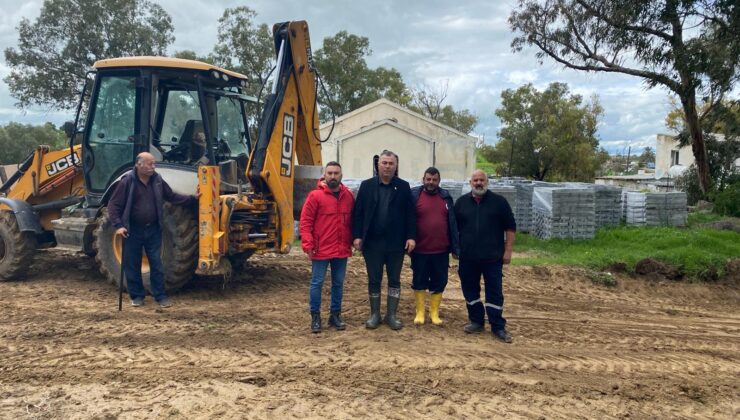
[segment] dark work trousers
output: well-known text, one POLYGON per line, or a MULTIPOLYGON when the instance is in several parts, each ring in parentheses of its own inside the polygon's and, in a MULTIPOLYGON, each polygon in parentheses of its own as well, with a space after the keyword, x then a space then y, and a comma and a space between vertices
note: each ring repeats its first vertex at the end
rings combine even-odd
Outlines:
POLYGON ((148 225, 138 225, 132 223, 128 231, 129 237, 125 239, 125 262, 124 266, 127 282, 128 291, 131 299, 144 298, 146 294, 143 283, 141 269, 143 251, 146 252, 150 270, 150 290, 156 301, 160 301, 166 297, 163 267, 161 257, 162 234, 159 225, 155 223, 148 225))
POLYGON ((370 239, 363 242, 362 249, 368 275, 368 291, 370 295, 376 295, 380 293, 383 274, 383 268, 385 267, 389 289, 393 289, 400 290, 400 275, 403 263, 404 255, 404 251, 392 250, 388 250, 385 241, 381 239, 370 239))
POLYGON ((433 294, 441 293, 445 290, 448 280, 449 256, 448 252, 434 254, 427 254, 411 253, 411 267, 413 271, 412 289, 419 291, 429 290, 433 294))
POLYGON ((482 325, 484 324, 484 307, 493 331, 504 329, 507 321, 502 317, 504 299, 502 287, 503 271, 502 273, 503 264, 502 260, 494 262, 484 262, 460 259, 458 272, 460 277, 462 290, 466 303, 470 321, 482 325), (482 274, 485 287, 485 302, 481 302, 480 295, 480 280, 482 274))

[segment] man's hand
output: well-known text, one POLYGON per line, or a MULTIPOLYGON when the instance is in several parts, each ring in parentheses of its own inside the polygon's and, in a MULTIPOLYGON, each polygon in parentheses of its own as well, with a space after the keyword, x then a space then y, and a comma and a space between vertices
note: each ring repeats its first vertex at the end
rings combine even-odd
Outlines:
POLYGON ((358 239, 354 239, 353 244, 354 249, 358 250, 356 251, 361 251, 362 249, 362 239, 360 238, 356 238, 358 239))
POLYGON ((128 232, 126 228, 124 227, 122 227, 116 230, 116 235, 119 235, 123 237, 124 238, 128 238, 128 232))
POLYGON ((512 257, 512 250, 505 250, 503 257, 503 264, 510 264, 512 257))
POLYGON ((411 239, 408 239, 406 242, 405 249, 408 254, 410 254, 412 253, 414 249, 416 244, 415 240, 411 239))

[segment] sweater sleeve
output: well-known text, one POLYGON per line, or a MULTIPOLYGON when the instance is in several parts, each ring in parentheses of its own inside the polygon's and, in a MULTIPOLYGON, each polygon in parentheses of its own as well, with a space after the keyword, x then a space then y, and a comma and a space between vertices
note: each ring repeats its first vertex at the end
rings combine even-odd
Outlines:
POLYGON ((128 182, 125 176, 117 185, 110 198, 107 205, 108 213, 108 217, 110 218, 112 225, 117 229, 125 226, 124 225, 122 218, 127 199, 128 182))
POLYGON ((184 195, 174 192, 168 184, 162 178, 162 191, 164 200, 176 205, 184 205, 194 203, 197 199, 194 195, 184 195))

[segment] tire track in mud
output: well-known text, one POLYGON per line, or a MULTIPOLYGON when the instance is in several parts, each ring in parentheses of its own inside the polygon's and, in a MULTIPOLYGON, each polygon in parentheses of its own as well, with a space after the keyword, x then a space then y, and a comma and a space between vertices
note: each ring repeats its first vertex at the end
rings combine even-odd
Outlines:
POLYGON ((0 365, 7 369, 106 369, 120 367, 139 369, 165 369, 186 366, 213 369, 243 370, 247 369, 268 370, 283 366, 322 368, 328 367, 379 371, 392 365, 401 371, 420 369, 445 370, 463 369, 518 372, 539 371, 635 374, 639 373, 666 372, 675 375, 706 373, 740 376, 740 365, 730 357, 726 359, 708 354, 667 352, 654 354, 608 352, 603 354, 592 352, 562 354, 518 349, 504 353, 500 352, 460 351, 429 354, 431 360, 404 352, 386 356, 372 356, 354 349, 351 354, 334 348, 330 356, 317 349, 274 350, 270 352, 241 349, 221 349, 181 346, 117 347, 86 345, 47 344, 42 346, 13 345, 0 347, 0 351, 4 356, 0 365))

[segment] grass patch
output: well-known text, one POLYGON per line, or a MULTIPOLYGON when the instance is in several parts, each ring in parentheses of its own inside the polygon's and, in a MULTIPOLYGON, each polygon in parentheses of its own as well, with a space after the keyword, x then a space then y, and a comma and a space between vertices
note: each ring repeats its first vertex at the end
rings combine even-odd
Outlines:
POLYGON ((740 235, 734 232, 700 228, 637 227, 622 226, 618 227, 600 229, 594 239, 577 241, 560 239, 542 240, 526 234, 518 234, 515 245, 515 251, 529 253, 528 257, 514 258, 513 265, 569 265, 582 266, 599 270, 618 263, 625 263, 628 270, 633 270, 637 262, 646 258, 651 258, 661 261, 677 268, 691 280, 701 279, 708 270, 717 272, 721 277, 724 273, 724 268, 728 258, 740 258, 740 235))
POLYGON ((484 157, 482 155, 479 150, 476 150, 476 169, 482 170, 487 174, 496 174, 497 164, 490 162, 484 157))
POLYGON ((691 227, 707 223, 718 221, 727 218, 720 215, 714 213, 701 211, 696 211, 688 214, 687 225, 691 227))

